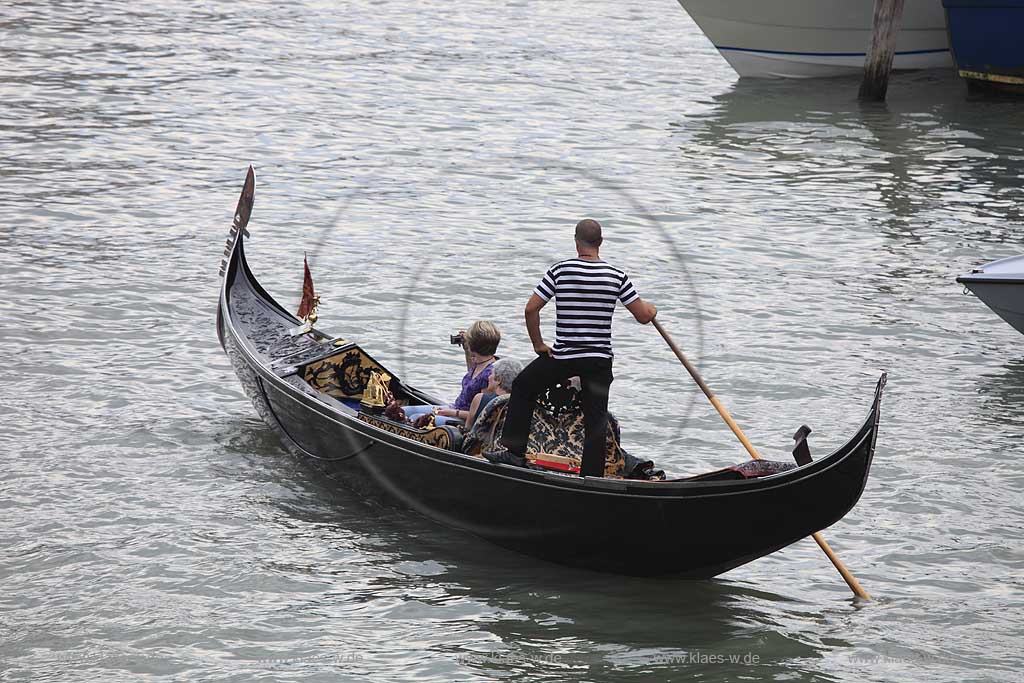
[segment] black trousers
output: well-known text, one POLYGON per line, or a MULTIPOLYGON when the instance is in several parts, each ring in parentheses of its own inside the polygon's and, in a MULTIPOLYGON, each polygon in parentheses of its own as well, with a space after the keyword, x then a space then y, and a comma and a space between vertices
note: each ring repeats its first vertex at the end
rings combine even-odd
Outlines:
POLYGON ((502 443, 513 454, 521 455, 525 453, 536 398, 551 386, 570 377, 580 376, 582 389, 581 396, 584 415, 585 439, 581 468, 581 476, 602 477, 604 472, 607 423, 607 408, 610 384, 613 380, 611 359, 597 358, 582 358, 558 360, 544 354, 539 356, 520 372, 513 384, 502 434, 502 443))

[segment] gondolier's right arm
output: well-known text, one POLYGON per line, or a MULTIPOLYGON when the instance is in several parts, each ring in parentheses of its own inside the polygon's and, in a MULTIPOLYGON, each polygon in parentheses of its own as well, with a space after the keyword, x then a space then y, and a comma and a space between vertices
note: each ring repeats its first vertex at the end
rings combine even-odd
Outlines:
POLYGON ((539 354, 543 354, 552 355, 551 349, 544 343, 540 327, 540 310, 545 306, 547 302, 536 294, 532 294, 525 307, 525 319, 527 329, 534 351, 539 354))
POLYGON ((640 298, 638 298, 626 306, 627 309, 639 323, 646 324, 654 320, 657 314, 657 309, 655 305, 640 298))

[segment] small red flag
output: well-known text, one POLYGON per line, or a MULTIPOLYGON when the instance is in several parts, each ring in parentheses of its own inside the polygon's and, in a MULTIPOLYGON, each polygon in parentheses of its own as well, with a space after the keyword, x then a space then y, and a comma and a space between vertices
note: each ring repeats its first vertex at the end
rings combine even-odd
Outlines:
POLYGON ((302 297, 297 314, 300 319, 304 319, 313 311, 315 296, 313 283, 305 253, 304 255, 304 273, 302 297))

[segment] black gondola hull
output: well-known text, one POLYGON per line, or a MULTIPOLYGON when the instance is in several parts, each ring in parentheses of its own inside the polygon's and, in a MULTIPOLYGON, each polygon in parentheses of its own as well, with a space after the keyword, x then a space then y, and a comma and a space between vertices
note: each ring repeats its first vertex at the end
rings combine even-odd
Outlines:
POLYGON ((423 444, 377 428, 357 418, 354 411, 331 403, 295 375, 282 374, 273 360, 318 346, 307 337, 291 338, 287 331, 300 323, 264 292, 247 266, 240 233, 230 246, 218 316, 218 334, 243 387, 259 413, 289 449, 358 494, 415 511, 442 524, 467 531, 503 547, 561 564, 629 575, 708 578, 785 547, 840 520, 857 502, 865 486, 873 457, 884 377, 880 381, 867 419, 854 438, 837 451, 805 466, 769 477, 734 481, 676 481, 660 482, 583 478, 500 465, 423 444))

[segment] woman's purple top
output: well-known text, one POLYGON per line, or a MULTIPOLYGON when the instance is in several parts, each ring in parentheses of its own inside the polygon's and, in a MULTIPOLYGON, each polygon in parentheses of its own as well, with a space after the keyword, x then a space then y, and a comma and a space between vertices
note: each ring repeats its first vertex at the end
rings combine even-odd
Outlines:
POLYGON ((475 395, 483 390, 488 384, 493 366, 493 362, 487 366, 475 377, 473 377, 473 369, 468 371, 462 380, 462 391, 452 405, 455 410, 469 410, 472 399, 475 395))

